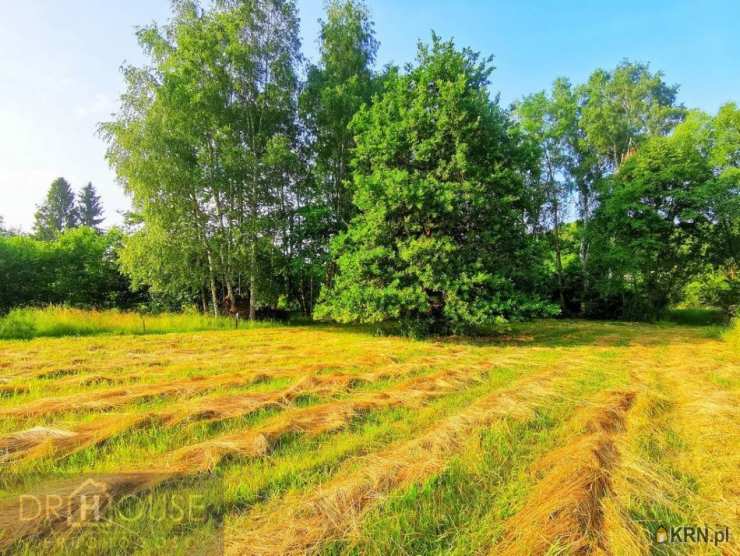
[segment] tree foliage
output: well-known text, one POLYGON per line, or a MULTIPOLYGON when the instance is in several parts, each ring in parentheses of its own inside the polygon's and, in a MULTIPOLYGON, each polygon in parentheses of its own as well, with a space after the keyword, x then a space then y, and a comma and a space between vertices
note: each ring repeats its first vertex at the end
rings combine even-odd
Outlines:
MULTIPOLYGON (((164 28, 153 26, 142 28, 138 34, 143 50, 149 55, 151 64, 143 68, 126 67, 127 90, 117 119, 100 127, 109 144, 108 158, 133 199, 150 238, 170 234, 168 239, 158 244, 175 250, 162 261, 180 260, 173 271, 189 268, 185 262, 196 249, 208 269, 206 281, 198 287, 210 289, 213 311, 218 311, 217 284, 222 284, 233 303, 243 274, 252 318, 259 303, 257 286, 260 281, 259 249, 267 240, 282 245, 286 238, 277 235, 276 219, 286 201, 292 201, 285 191, 297 178, 292 173, 292 154, 297 135, 295 116, 298 81, 294 70, 299 59, 298 21, 293 2, 286 0, 220 1, 205 11, 196 2, 176 2, 172 21, 164 28)), ((199 264, 185 282, 203 281, 199 264)))
POLYGON ((344 229, 354 213, 351 187, 349 182, 354 145, 353 133, 348 124, 363 104, 369 104, 373 94, 379 90, 379 78, 373 70, 378 46, 367 8, 360 0, 333 0, 327 4, 326 19, 321 21, 319 64, 309 66, 307 78, 301 97, 301 112, 310 136, 310 146, 314 159, 313 171, 317 182, 318 205, 326 216, 327 238, 344 229))
POLYGON ((669 303, 678 302, 685 286, 692 278, 705 274, 725 274, 727 281, 714 298, 716 304, 727 306, 737 302, 737 253, 740 224, 740 191, 736 177, 737 160, 732 156, 740 147, 737 123, 733 132, 734 107, 726 104, 715 118, 695 111, 668 136, 655 135, 647 139, 634 155, 623 162, 614 179, 605 182, 594 236, 599 246, 591 271, 597 281, 594 293, 601 305, 611 297, 611 302, 599 310, 635 318, 659 318, 669 303), (726 148, 728 142, 736 147, 726 148))
POLYGON ((701 232, 710 223, 702 194, 704 185, 712 178, 711 169, 693 141, 677 133, 669 137, 655 136, 646 141, 637 153, 624 162, 615 177, 604 184, 606 189, 597 216, 599 227, 592 271, 598 281, 595 285, 600 296, 609 296, 613 291, 623 298, 622 316, 635 317, 642 315, 658 318, 679 293, 690 276, 697 271, 696 265, 701 259, 702 251, 701 232))
POLYGON ((685 109, 678 99, 678 88, 647 64, 625 60, 610 69, 595 69, 582 84, 558 77, 550 89, 525 96, 507 111, 490 92, 491 60, 433 35, 430 45, 420 45, 416 62, 403 68, 375 66, 379 44, 364 0, 329 0, 320 23, 319 59, 306 65, 300 50, 298 17, 294 0, 174 0, 170 21, 138 28, 137 37, 147 61, 142 66, 123 66, 125 85, 118 114, 99 128, 108 145, 107 158, 133 203, 124 234, 101 232, 102 204, 91 183, 76 195, 63 177, 55 180, 36 214, 36 241, 0 228, 0 267, 19 284, 0 291, 0 306, 55 301, 77 304, 125 302, 116 263, 136 291, 176 304, 195 304, 216 314, 227 306, 255 317, 259 308, 277 308, 311 314, 318 299, 317 317, 347 322, 400 322, 408 332, 463 332, 512 318, 555 313, 610 318, 659 318, 670 304, 693 299, 732 310, 739 303, 738 254, 740 247, 740 109, 728 102, 715 116, 685 109))
POLYGON ((79 218, 74 193, 70 185, 63 177, 54 180, 50 186, 44 201, 37 209, 35 216, 34 231, 37 238, 48 240, 53 239, 62 232, 73 228, 78 225, 79 218))
POLYGON ((115 229, 103 234, 86 227, 80 227, 60 233, 53 241, 40 240, 25 236, 0 237, 0 275, 4 276, 0 283, 0 313, 17 306, 49 304, 64 304, 88 307, 129 307, 142 298, 132 291, 128 281, 119 271, 116 253, 122 237, 121 232, 115 229))
POLYGON ((530 160, 506 113, 488 97, 490 61, 467 49, 461 50, 434 35, 430 46, 420 45, 415 67, 390 82, 384 95, 358 113, 352 124, 357 143, 354 165, 354 201, 359 212, 346 232, 334 242, 339 272, 333 287, 324 291, 319 314, 344 322, 379 322, 395 319, 423 329, 456 331, 493 324, 497 318, 549 310, 520 289, 527 279, 528 251, 525 223, 528 207, 523 175, 530 160))
POLYGON ((84 226, 100 231, 99 227, 103 220, 103 206, 100 197, 92 183, 88 182, 80 191, 77 198, 77 210, 79 225, 84 226))

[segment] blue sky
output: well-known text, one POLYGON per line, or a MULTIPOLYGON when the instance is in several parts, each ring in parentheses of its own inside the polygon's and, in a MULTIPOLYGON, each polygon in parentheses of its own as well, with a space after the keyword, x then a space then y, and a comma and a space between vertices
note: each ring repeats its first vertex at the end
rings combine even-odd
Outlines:
MULTIPOLYGON (((611 2, 564 0, 368 0, 380 42, 379 63, 404 63, 414 58, 417 39, 428 39, 432 28, 444 37, 454 37, 459 44, 496 56, 492 88, 506 104, 525 94, 546 88, 560 74, 580 83, 596 67, 611 68, 623 58, 650 62, 652 68, 664 71, 669 82, 681 84, 680 100, 688 106, 714 111, 726 100, 740 101, 740 0, 651 0, 611 2)), ((96 124, 113 112, 123 84, 118 69, 124 60, 138 64, 143 61, 134 37, 134 26, 154 21, 165 22, 169 11, 169 0, 28 0, 3 2, 0 24, 0 213, 10 225, 30 230, 35 208, 53 178, 63 175, 77 188, 92 180, 103 197, 108 224, 121 222, 117 212, 129 205, 103 158, 105 146, 95 135, 96 124)), ((315 60, 318 24, 323 8, 323 0, 297 0, 301 18, 304 53, 315 60)))

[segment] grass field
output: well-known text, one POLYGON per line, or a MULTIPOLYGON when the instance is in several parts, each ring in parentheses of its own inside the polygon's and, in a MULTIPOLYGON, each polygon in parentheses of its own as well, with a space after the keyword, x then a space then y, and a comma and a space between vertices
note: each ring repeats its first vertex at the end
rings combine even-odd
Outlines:
POLYGON ((107 310, 103 311, 79 309, 61 306, 49 306, 44 308, 20 308, 14 309, 4 316, 0 316, 0 340, 9 339, 29 339, 39 337, 86 336, 103 334, 132 335, 160 334, 171 332, 190 332, 232 329, 237 325, 242 328, 247 327, 251 328, 269 326, 267 322, 251 323, 245 322, 237 323, 231 318, 223 316, 217 318, 195 312, 146 314, 131 311, 107 310))
POLYGON ((413 341, 344 328, 292 326, 147 335, 111 335, 0 341, 0 551, 16 554, 217 554, 394 554, 739 554, 740 517, 740 354, 737 331, 723 335, 720 327, 553 321, 514 325, 508 334, 492 338, 413 341), (659 526, 695 525, 732 531, 729 543, 654 543, 659 526), (79 501, 81 485, 85 496, 95 496, 103 515, 87 511, 79 501), (45 511, 28 510, 29 499, 45 511))

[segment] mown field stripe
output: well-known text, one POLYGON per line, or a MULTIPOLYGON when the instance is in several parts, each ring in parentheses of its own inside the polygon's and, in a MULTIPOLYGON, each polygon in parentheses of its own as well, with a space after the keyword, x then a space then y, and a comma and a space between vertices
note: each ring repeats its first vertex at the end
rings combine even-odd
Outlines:
POLYGON ((645 383, 644 394, 629 415, 627 432, 619 442, 623 462, 614 472, 614 489, 604 501, 607 542, 614 553, 669 555, 694 551, 704 554, 739 555, 740 545, 736 538, 720 546, 655 545, 655 535, 658 528, 682 525, 740 528, 740 481, 737 471, 740 467, 740 456, 736 448, 740 439, 740 398, 735 388, 724 389, 708 380, 708 375, 729 363, 728 372, 732 375, 740 360, 722 348, 722 343, 713 343, 701 350, 678 348, 664 364, 640 370, 640 380, 645 383))
MULTIPOLYGON (((107 474, 96 478, 96 483, 108 500, 112 501, 123 496, 150 489, 172 478, 188 476, 210 470, 227 456, 258 457, 268 452, 282 436, 293 433, 316 435, 343 428, 360 412, 399 405, 421 403, 472 382, 479 381, 480 377, 467 372, 453 372, 447 371, 428 377, 419 377, 411 380, 391 392, 382 391, 357 399, 342 400, 314 407, 296 409, 282 419, 255 429, 229 435, 179 449, 163 456, 164 465, 150 466, 116 474, 107 474)), ((20 499, 12 499, 0 505, 0 549, 30 535, 37 535, 66 529, 69 519, 63 512, 50 519, 42 515, 36 519, 21 523, 17 521, 20 499)), ((45 496, 51 494, 66 496, 66 484, 55 485, 52 492, 39 492, 34 494, 45 496)), ((69 511, 76 512, 77 508, 70 506, 69 511)))
POLYGON ((357 469, 346 476, 337 478, 318 490, 298 496, 285 498, 269 508, 256 510, 238 519, 227 528, 226 545, 228 554, 301 554, 314 550, 329 539, 343 536, 360 521, 366 510, 391 491, 427 478, 440 471, 473 431, 501 418, 517 416, 524 418, 531 416, 533 407, 544 402, 553 390, 554 372, 518 380, 516 386, 484 396, 468 408, 437 425, 421 436, 378 454, 365 456, 357 462, 357 469))
POLYGON ((636 394, 632 391, 612 392, 602 404, 583 410, 584 415, 577 415, 575 419, 584 421, 584 433, 577 436, 563 446, 548 453, 534 465, 544 476, 534 487, 521 510, 507 521, 504 539, 491 550, 490 555, 513 556, 543 554, 556 545, 567 554, 590 554, 606 550, 603 532, 604 517, 602 501, 612 490, 611 475, 619 459, 615 436, 625 431, 626 415, 634 403, 636 394))
POLYGON ((276 391, 239 393, 192 400, 176 408, 138 414, 119 414, 107 415, 68 430, 49 427, 37 427, 5 435, 0 437, 0 464, 16 464, 44 457, 64 457, 95 444, 99 444, 128 430, 154 423, 169 427, 174 427, 183 423, 197 421, 214 422, 243 417, 261 410, 273 408, 283 409, 289 407, 299 398, 307 395, 330 396, 349 391, 359 386, 387 376, 385 372, 379 373, 315 375, 308 376, 285 388, 276 391))
MULTIPOLYGON (((435 423, 462 409, 494 388, 502 389, 512 383, 527 371, 507 369, 489 373, 484 381, 437 397, 418 407, 398 406, 361 415, 342 430, 317 436, 291 435, 279 442, 268 458, 229 459, 213 473, 202 474, 182 481, 171 481, 135 499, 134 505, 116 506, 107 518, 115 521, 121 512, 135 512, 152 504, 166 503, 174 496, 180 496, 184 489, 200 497, 205 493, 216 493, 209 498, 210 515, 219 516, 240 512, 261 504, 266 500, 295 489, 305 489, 322 482, 335 473, 346 459, 378 451, 393 443, 403 441, 427 429, 435 423)), ((132 529, 130 521, 123 519, 125 530, 117 527, 103 538, 92 529, 73 536, 61 535, 18 543, 12 549, 30 547, 33 551, 47 553, 66 550, 70 547, 93 547, 96 554, 116 555, 140 550, 144 553, 169 551, 174 554, 189 554, 187 547, 199 548, 208 539, 223 536, 209 524, 159 521, 156 530, 142 523, 132 529)))

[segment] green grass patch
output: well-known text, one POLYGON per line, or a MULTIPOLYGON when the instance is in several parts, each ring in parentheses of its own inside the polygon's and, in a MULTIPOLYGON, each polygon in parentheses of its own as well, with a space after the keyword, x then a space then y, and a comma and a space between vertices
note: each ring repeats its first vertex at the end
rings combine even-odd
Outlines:
MULTIPOLYGON (((219 317, 197 313, 170 313, 148 314, 115 310, 86 310, 57 306, 50 306, 45 308, 16 308, 0 319, 0 340, 19 340, 43 337, 87 336, 106 334, 132 334, 136 335, 235 329, 235 320, 226 316, 219 317)), ((257 323, 241 322, 239 328, 250 328, 271 326, 271 322, 261 322, 257 323)))

